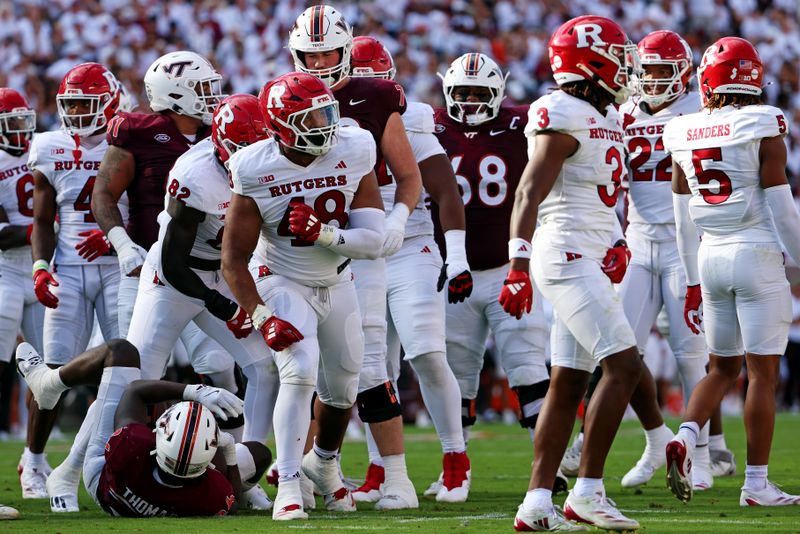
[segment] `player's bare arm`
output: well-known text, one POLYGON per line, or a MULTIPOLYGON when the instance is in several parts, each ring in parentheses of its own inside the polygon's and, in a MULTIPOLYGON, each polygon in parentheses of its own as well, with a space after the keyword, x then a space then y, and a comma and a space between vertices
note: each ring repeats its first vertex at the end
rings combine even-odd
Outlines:
POLYGON ((121 398, 115 413, 114 428, 120 428, 133 423, 148 424, 151 419, 148 413, 148 407, 162 402, 182 400, 186 385, 162 380, 138 380, 130 384, 121 398))
POLYGON ((33 210, 34 211, 33 228, 31 236, 32 256, 34 260, 44 260, 48 262, 52 259, 56 244, 56 238, 53 224, 55 220, 57 207, 56 200, 56 191, 41 172, 33 171, 34 181, 33 210))
POLYGON ((691 193, 685 174, 679 164, 673 160, 672 165, 672 179, 671 181, 673 193, 681 195, 687 195, 691 193))
MULTIPOLYGON (((547 131, 537 134, 534 152, 523 172, 515 196, 515 200, 510 223, 510 239, 519 238, 530 240, 535 230, 538 213, 538 206, 547 196, 551 190, 561 170, 564 161, 578 149, 578 142, 574 137, 561 133, 547 131)), ((529 268, 529 258, 512 258, 510 269, 527 272, 529 268)))
POLYGON ((125 149, 111 145, 107 150, 99 169, 92 193, 91 209, 100 227, 107 235, 114 226, 123 226, 123 220, 117 204, 118 200, 131 183, 135 174, 135 163, 133 155, 125 149))
POLYGON ((786 174, 787 152, 785 144, 782 136, 761 139, 759 152, 760 164, 760 175, 761 187, 765 189, 776 186, 788 184, 788 180, 786 174))
POLYGON ((251 317, 258 305, 263 305, 263 301, 259 295, 253 278, 250 274, 248 268, 248 261, 258 242, 262 221, 260 212, 254 199, 234 193, 232 193, 230 205, 226 213, 225 228, 223 235, 222 254, 221 258, 223 275, 239 305, 246 310, 251 317))
POLYGON ((439 207, 439 219, 443 232, 454 229, 465 230, 465 220, 463 200, 459 192, 457 182, 450 162, 446 154, 437 154, 419 163, 423 186, 431 198, 439 207))
POLYGON ((390 116, 386 124, 380 143, 380 149, 397 184, 395 195, 395 204, 402 203, 406 205, 409 211, 413 210, 417 203, 421 191, 422 183, 420 172, 414 157, 413 152, 407 137, 402 119, 398 112, 394 112, 390 116))
POLYGON ((168 203, 167 211, 171 218, 166 230, 163 243, 161 258, 163 274, 167 281, 180 292, 188 296, 202 300, 209 289, 189 266, 191 250, 196 236, 199 223, 205 219, 205 214, 170 196, 168 203))
POLYGON ((376 176, 373 170, 362 178, 351 202, 350 209, 353 210, 364 208, 374 208, 383 211, 384 209, 383 202, 381 198, 376 176))
POLYGON ((26 245, 28 241, 28 226, 14 225, 9 224, 9 220, 6 212, 0 205, 0 250, 6 250, 26 245))

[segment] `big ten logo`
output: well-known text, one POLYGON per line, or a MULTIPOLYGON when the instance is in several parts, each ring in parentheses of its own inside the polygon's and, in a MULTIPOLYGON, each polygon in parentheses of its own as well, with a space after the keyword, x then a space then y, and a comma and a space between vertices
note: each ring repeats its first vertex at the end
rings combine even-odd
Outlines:
POLYGON ((266 184, 274 181, 275 180, 274 175, 269 175, 267 176, 262 176, 258 178, 258 182, 261 184, 266 184))
POLYGON ((65 153, 65 149, 61 148, 53 148, 55 149, 51 149, 51 155, 62 155, 65 153))

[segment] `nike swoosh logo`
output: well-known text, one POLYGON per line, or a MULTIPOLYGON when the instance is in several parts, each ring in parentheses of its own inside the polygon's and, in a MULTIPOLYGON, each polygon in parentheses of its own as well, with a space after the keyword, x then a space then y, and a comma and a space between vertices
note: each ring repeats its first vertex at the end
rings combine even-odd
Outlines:
POLYGON ((495 136, 500 134, 506 131, 505 129, 503 130, 497 131, 491 130, 489 133, 490 136, 495 136))
POLYGON ((366 101, 366 99, 359 100, 355 101, 351 99, 349 102, 349 105, 353 106, 357 105, 366 101))

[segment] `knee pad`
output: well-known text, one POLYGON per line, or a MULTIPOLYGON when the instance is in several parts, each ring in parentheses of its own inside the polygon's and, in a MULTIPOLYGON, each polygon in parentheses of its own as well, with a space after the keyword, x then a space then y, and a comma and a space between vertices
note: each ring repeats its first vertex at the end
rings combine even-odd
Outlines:
POLYGON ((356 400, 359 416, 364 423, 377 423, 387 421, 401 415, 401 407, 391 380, 384 383, 364 391, 358 394, 356 400))
POLYGON ((519 386, 512 388, 517 395, 520 406, 521 416, 519 420, 521 427, 534 429, 543 403, 544 398, 549 388, 550 380, 548 379, 531 385, 519 386))
POLYGON ((466 427, 473 426, 476 422, 475 399, 465 399, 461 398, 461 409, 462 427, 466 427))

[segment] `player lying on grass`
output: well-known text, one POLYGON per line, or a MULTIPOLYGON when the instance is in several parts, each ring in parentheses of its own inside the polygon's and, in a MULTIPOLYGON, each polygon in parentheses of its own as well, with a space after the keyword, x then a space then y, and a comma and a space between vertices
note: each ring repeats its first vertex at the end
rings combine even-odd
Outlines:
POLYGON ((83 353, 59 369, 49 369, 31 345, 23 342, 16 350, 17 365, 41 409, 50 409, 67 389, 79 385, 99 385, 96 409, 89 412, 75 439, 76 444, 84 443, 83 477, 86 489, 95 501, 110 515, 131 517, 228 515, 234 513, 243 488, 256 484, 271 461, 271 453, 263 444, 255 442, 235 444, 232 436, 218 429, 214 416, 223 420, 241 415, 243 408, 243 401, 227 390, 201 385, 187 385, 163 381, 140 381, 139 355, 135 347, 124 339, 113 341, 83 353), (150 429, 148 408, 152 405, 181 400, 166 410, 157 420, 155 430, 150 429))

